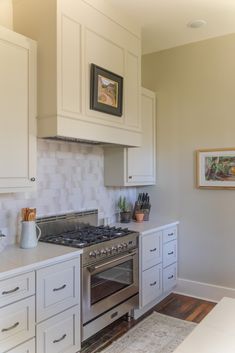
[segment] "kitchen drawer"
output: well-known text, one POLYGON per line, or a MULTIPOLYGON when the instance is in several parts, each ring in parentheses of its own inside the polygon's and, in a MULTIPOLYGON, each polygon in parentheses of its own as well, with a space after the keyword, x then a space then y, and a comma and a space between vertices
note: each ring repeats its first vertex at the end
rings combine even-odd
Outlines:
POLYGON ((80 272, 80 261, 78 256, 78 258, 68 261, 63 262, 55 265, 38 270, 36 279, 37 287, 37 292, 36 296, 37 300, 36 312, 37 318, 37 322, 41 321, 79 303, 79 294, 80 272))
POLYGON ((162 232, 155 232, 141 237, 141 244, 142 264, 142 269, 143 271, 155 265, 156 265, 162 261, 162 232))
POLYGON ((163 268, 164 268, 177 261, 177 240, 175 240, 164 244, 163 247, 163 268))
POLYGON ((170 242, 168 241, 176 240, 177 238, 177 227, 175 227, 177 226, 173 227, 163 230, 163 243, 170 242))
POLYGON ((22 344, 14 349, 11 350, 10 353, 35 353, 35 339, 33 339, 27 342, 22 344))
POLYGON ((143 307, 157 298, 162 294, 162 264, 153 267, 147 270, 142 273, 142 284, 141 299, 141 303, 143 307))
POLYGON ((37 325, 37 353, 74 353, 80 351, 80 319, 79 306, 76 306, 71 309, 69 309, 62 313, 37 325))
POLYGON ((164 269, 163 270, 163 290, 164 292, 168 291, 173 288, 176 284, 177 278, 177 263, 175 263, 164 269))
POLYGON ((35 272, 32 272, 21 275, 15 277, 0 281, 0 307, 1 307, 32 295, 35 293, 35 272))
POLYGON ((0 352, 2 353, 35 336, 35 296, 28 298, 0 309, 0 352))

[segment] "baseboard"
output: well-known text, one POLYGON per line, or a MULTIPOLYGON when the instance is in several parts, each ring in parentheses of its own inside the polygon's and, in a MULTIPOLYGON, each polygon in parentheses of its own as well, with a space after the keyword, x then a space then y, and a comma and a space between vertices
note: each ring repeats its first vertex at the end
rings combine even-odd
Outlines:
POLYGON ((218 302, 220 300, 224 297, 228 297, 235 298, 235 289, 227 287, 219 286, 207 283, 193 281, 185 279, 179 278, 178 277, 177 284, 177 285, 174 290, 174 293, 181 294, 198 298, 214 302, 218 302))

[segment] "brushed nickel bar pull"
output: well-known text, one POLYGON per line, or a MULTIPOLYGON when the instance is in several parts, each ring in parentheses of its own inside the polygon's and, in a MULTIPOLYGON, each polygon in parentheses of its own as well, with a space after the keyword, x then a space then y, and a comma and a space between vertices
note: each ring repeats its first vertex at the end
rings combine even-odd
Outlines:
POLYGON ((151 283, 150 282, 150 286, 153 286, 157 284, 156 280, 155 282, 151 283))
POLYGON ((171 279, 175 276, 171 275, 171 276, 167 278, 170 279, 171 279))
POLYGON ((54 288, 53 291, 59 291, 64 289, 65 287, 66 289, 66 284, 62 285, 62 286, 58 288, 54 288))
POLYGON ((103 264, 92 267, 93 266, 89 267, 88 268, 90 272, 94 272, 96 270, 101 268, 106 267, 106 266, 119 261, 123 259, 127 258, 131 256, 134 256, 136 253, 136 251, 133 252, 129 253, 128 254, 121 257, 118 257, 118 258, 111 261, 106 262, 103 264))
POLYGON ((168 233, 168 236, 173 236, 174 235, 173 231, 172 233, 168 233))
POLYGON ((167 254, 170 255, 174 254, 174 251, 170 252, 167 254))
POLYGON ((158 249, 155 248, 154 249, 150 249, 150 252, 154 252, 158 249))
POLYGON ((67 335, 65 333, 62 337, 56 340, 53 340, 53 343, 57 343, 65 339, 67 335))
POLYGON ((6 332, 11 330, 15 328, 19 325, 19 322, 16 322, 15 324, 7 328, 4 328, 0 331, 2 332, 6 332))
POLYGON ((4 291, 3 290, 2 295, 5 295, 13 293, 19 290, 21 288, 17 287, 13 289, 8 291, 4 291))

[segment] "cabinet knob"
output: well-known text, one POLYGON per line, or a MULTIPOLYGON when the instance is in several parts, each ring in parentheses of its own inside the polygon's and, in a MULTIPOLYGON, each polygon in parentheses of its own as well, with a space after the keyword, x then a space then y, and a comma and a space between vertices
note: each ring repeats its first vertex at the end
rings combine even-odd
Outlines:
POLYGON ((127 177, 130 179, 132 179, 132 176, 127 177))
POLYGON ((32 177, 30 180, 33 182, 36 180, 35 177, 32 177))

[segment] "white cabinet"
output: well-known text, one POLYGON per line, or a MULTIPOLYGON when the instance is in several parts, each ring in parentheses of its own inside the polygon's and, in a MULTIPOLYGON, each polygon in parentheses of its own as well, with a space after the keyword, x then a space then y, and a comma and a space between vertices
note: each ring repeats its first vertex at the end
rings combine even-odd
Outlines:
POLYGON ((0 281, 0 352, 25 353, 35 353, 35 346, 37 353, 75 353, 79 351, 81 347, 81 335, 80 284, 80 257, 77 255, 66 260, 56 257, 56 263, 50 262, 50 265, 41 267, 37 264, 37 268, 28 273, 23 273, 16 276, 4 279, 0 281))
POLYGON ((80 348, 80 323, 79 308, 76 306, 43 322, 37 325, 37 352, 44 353, 73 353, 77 352, 80 348))
POLYGON ((117 18, 115 11, 102 11, 109 8, 104 1, 99 3, 89 2, 81 0, 58 0, 42 1, 23 0, 13 1, 14 9, 14 28, 19 32, 37 40, 40 50, 40 54, 38 62, 40 75, 38 80, 39 102, 39 112, 38 133, 40 137, 53 137, 86 140, 132 146, 141 146, 140 100, 141 74, 141 36, 140 29, 137 25, 135 30, 131 28, 128 20, 124 21, 124 17, 117 18), (124 78, 123 103, 123 115, 119 117, 90 109, 90 68, 92 63, 119 75, 124 78))
POLYGON ((23 300, 0 309, 0 351, 3 352, 7 351, 21 343, 35 336, 35 297, 31 297, 23 300))
MULTIPOLYGON (((175 223, 143 232, 140 235, 140 266, 139 270, 140 286, 140 296, 139 294, 140 304, 139 309, 135 310, 135 318, 137 318, 150 309, 171 292, 172 288, 176 285, 177 277, 177 224, 175 223)), ((139 231, 136 227, 135 230, 139 231)))
POLYGON ((16 192, 29 190, 35 185, 36 173, 36 46, 35 42, 25 37, 7 29, 0 27, 0 95, 1 99, 0 104, 0 159, 1 163, 0 174, 0 192, 16 192))
POLYGON ((37 291, 36 295, 37 301, 37 306, 36 310, 37 316, 37 321, 39 322, 66 309, 70 307, 78 304, 79 298, 79 284, 78 280, 79 276, 79 261, 75 259, 58 264, 38 270, 37 273, 37 291))
POLYGON ((35 339, 31 339, 31 340, 19 346, 14 349, 11 350, 11 353, 35 353, 35 339))
POLYGON ((142 129, 143 133, 142 138, 142 146, 137 148, 106 147, 104 151, 105 155, 104 160, 104 181, 106 186, 129 186, 148 185, 152 185, 156 183, 156 131, 155 124, 156 126, 155 99, 155 93, 144 88, 142 88, 141 110, 142 122, 142 129))

